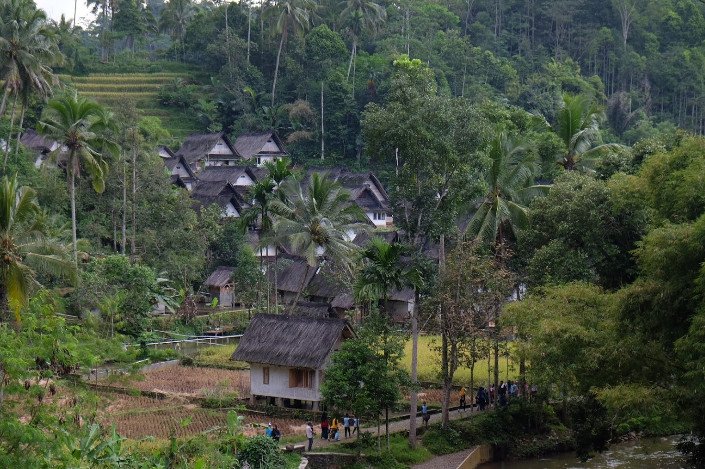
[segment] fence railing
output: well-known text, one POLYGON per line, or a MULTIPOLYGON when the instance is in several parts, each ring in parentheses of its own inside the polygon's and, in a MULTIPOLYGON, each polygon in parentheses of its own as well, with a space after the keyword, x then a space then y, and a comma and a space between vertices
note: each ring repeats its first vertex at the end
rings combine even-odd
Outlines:
MULTIPOLYGON (((236 335, 218 336, 188 336, 188 338, 182 339, 176 339, 152 342, 145 343, 145 347, 152 347, 157 348, 161 346, 172 345, 177 345, 189 343, 198 345, 203 344, 210 345, 226 345, 237 339, 239 339, 244 335, 240 334, 234 334, 236 335)), ((126 345, 129 347, 141 346, 143 344, 133 344, 135 343, 126 345)))

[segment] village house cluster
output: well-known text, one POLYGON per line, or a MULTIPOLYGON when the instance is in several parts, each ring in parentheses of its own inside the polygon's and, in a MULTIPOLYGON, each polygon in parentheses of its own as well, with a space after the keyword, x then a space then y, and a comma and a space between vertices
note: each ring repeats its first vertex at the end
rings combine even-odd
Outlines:
MULTIPOLYGON (((278 302, 287 314, 259 314, 254 317, 239 345, 233 359, 251 363, 251 401, 288 406, 318 408, 321 397, 319 388, 331 355, 343 340, 352 336, 352 331, 347 321, 356 307, 350 282, 339 277, 334 266, 321 259, 315 267, 283 246, 261 245, 259 226, 253 225, 248 232, 248 239, 256 255, 265 267, 271 285, 276 286, 278 302), (290 307, 298 296, 298 304, 290 307)), ((173 184, 187 190, 197 210, 214 205, 219 206, 223 219, 240 217, 253 205, 251 187, 267 175, 265 164, 289 156, 283 142, 274 131, 241 134, 234 142, 223 132, 188 136, 177 151, 162 145, 158 150, 173 184)), ((354 243, 362 247, 374 236, 380 236, 390 242, 397 241, 388 194, 378 178, 372 172, 355 172, 342 168, 308 168, 302 176, 304 182, 316 171, 336 181, 349 192, 351 201, 359 206, 365 214, 372 232, 350 233, 354 243)), ((203 291, 222 308, 240 306, 239 294, 234 289, 232 266, 218 266, 203 283, 203 291)), ((393 321, 404 323, 414 309, 415 297, 411 288, 388 292, 387 309, 393 321)), ((59 144, 30 130, 22 136, 22 143, 36 154, 36 167, 49 163, 49 154, 58 148, 59 144)), ((55 164, 63 165, 60 153, 55 164)))

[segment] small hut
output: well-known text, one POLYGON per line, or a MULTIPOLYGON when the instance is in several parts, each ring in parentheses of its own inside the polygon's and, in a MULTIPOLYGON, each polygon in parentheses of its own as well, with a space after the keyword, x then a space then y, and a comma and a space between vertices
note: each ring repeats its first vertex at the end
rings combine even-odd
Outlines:
POLYGON ((211 273, 204 283, 204 287, 208 289, 211 299, 218 299, 218 306, 230 307, 234 304, 232 276, 234 271, 233 267, 223 266, 219 266, 216 270, 211 273))
POLYGON ((342 342, 354 335, 348 323, 341 319, 292 315, 258 314, 252 320, 240 341, 231 359, 250 363, 251 403, 263 400, 281 406, 304 408, 318 410, 321 399, 320 388, 324 370, 328 367, 332 353, 337 350, 342 342))

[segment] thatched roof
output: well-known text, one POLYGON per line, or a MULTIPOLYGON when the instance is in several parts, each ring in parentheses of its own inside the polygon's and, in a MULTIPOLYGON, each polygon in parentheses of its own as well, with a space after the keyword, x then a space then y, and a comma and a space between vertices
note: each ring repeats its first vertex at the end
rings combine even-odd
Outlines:
POLYGON ((341 319, 331 318, 314 318, 306 316, 298 316, 267 314, 259 314, 254 316, 239 343, 232 357, 233 360, 278 366, 319 369, 323 367, 328 357, 338 342, 343 338, 352 337, 352 332, 347 322, 341 319))
POLYGON ((158 154, 163 158, 173 158, 175 155, 173 151, 167 146, 166 145, 162 145, 157 148, 157 150, 158 154))
POLYGON ((406 288, 402 290, 397 290, 389 292, 388 297, 389 301, 411 302, 415 300, 415 294, 413 289, 406 288))
POLYGON ((352 292, 346 292, 338 294, 334 297, 330 304, 331 308, 337 309, 348 310, 354 309, 355 305, 355 301, 352 292))
POLYGON ((290 263, 279 272, 278 283, 278 290, 293 293, 297 293, 303 288, 305 290, 316 273, 317 267, 309 267, 305 259, 298 257, 292 257, 290 263))
POLYGON ((171 173, 178 164, 185 170, 186 170, 190 177, 195 177, 195 173, 193 171, 191 167, 188 163, 182 156, 177 156, 170 158, 166 158, 163 160, 166 167, 169 171, 171 173))
POLYGON ((264 132, 257 132, 242 134, 235 141, 234 146, 240 156, 246 159, 249 159, 259 154, 261 155, 274 156, 284 156, 288 155, 282 141, 274 131, 266 131, 264 132), (271 138, 281 151, 273 152, 262 151, 264 146, 271 138))
POLYGON ((223 140, 232 152, 235 158, 238 154, 228 137, 223 131, 218 133, 204 134, 195 134, 188 136, 174 156, 183 157, 191 166, 199 160, 203 160, 208 157, 209 153, 221 139, 223 140))
POLYGON ((45 154, 55 150, 59 146, 58 142, 42 135, 31 129, 28 129, 21 134, 20 142, 27 148, 35 152, 45 154))
POLYGON ((224 287, 230 284, 232 276, 234 269, 228 266, 219 266, 210 275, 205 281, 203 285, 207 287, 224 287))
POLYGON ((354 244, 360 247, 366 247, 370 242, 372 238, 379 237, 383 239, 389 243, 393 243, 399 241, 399 235, 397 231, 374 231, 372 232, 362 232, 356 235, 356 236, 353 240, 354 244))
POLYGON ((292 306, 286 306, 285 309, 286 313, 311 317, 318 318, 326 318, 330 317, 330 308, 329 303, 303 301, 299 301, 295 308, 292 306))
POLYGON ((201 171, 198 175, 198 179, 202 181, 224 181, 236 186, 238 185, 238 181, 241 176, 245 175, 254 182, 256 179, 250 168, 234 166, 208 166, 201 171))
POLYGON ((215 204, 224 209, 230 202, 239 212, 246 207, 246 204, 237 191, 231 184, 223 181, 199 181, 192 189, 191 197, 202 206, 205 207, 215 204))

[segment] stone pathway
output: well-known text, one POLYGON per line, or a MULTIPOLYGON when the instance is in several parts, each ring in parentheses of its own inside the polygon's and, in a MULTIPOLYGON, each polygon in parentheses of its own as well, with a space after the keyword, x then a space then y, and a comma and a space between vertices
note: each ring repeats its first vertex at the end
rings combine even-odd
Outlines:
POLYGON ((459 452, 436 457, 424 463, 413 466, 413 469, 455 469, 463 462, 474 449, 474 447, 466 450, 459 452))

